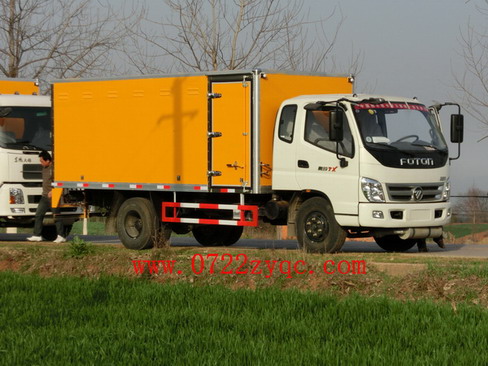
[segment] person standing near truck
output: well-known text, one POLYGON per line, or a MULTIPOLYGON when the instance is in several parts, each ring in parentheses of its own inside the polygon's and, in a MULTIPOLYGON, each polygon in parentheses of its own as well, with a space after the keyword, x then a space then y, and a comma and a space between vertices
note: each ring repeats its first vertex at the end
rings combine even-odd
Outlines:
MULTIPOLYGON (((42 169, 42 195, 38 206, 36 210, 34 230, 33 236, 27 238, 28 241, 37 242, 43 241, 42 235, 43 221, 48 210, 51 209, 54 215, 58 214, 60 210, 52 208, 52 193, 53 171, 53 160, 51 154, 44 150, 39 153, 39 158, 42 169)), ((63 222, 55 218, 55 223, 58 236, 54 241, 56 243, 61 243, 66 241, 64 234, 64 227, 63 222)))

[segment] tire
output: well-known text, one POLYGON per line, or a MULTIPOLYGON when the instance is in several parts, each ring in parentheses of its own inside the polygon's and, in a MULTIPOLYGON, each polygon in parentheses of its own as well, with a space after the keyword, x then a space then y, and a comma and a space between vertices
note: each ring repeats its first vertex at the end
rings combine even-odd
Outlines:
MULTIPOLYGON (((48 241, 54 241, 57 237, 58 233, 55 225, 50 225, 48 226, 43 226, 42 233, 42 237, 48 241)), ((64 225, 64 229, 63 238, 67 238, 72 229, 72 224, 70 225, 64 225)))
POLYGON ((310 253, 334 253, 339 251, 342 247, 345 241, 346 236, 346 232, 337 222, 335 218, 332 206, 326 199, 319 197, 314 197, 305 201, 299 208, 297 216, 297 238, 300 247, 310 253))
POLYGON ((41 234, 43 238, 47 240, 48 241, 54 241, 57 237, 57 230, 55 225, 51 225, 47 226, 43 226, 41 234))
POLYGON ((235 244, 240 238, 242 234, 243 230, 243 226, 230 226, 208 225, 198 225, 193 228, 193 236, 201 245, 206 246, 229 246, 235 244))
POLYGON ((408 239, 406 240, 402 239, 397 235, 389 235, 391 236, 377 237, 374 238, 377 244, 383 249, 388 252, 403 252, 407 251, 417 244, 417 240, 413 239, 408 239))
POLYGON ((127 200, 122 203, 118 212, 116 221, 118 237, 126 248, 130 249, 139 250, 148 249, 153 247, 153 242, 158 225, 156 212, 151 202, 146 198, 135 197, 127 200))
POLYGON ((234 244, 241 238, 243 231, 243 227, 241 226, 224 226, 225 229, 223 233, 222 245, 227 246, 233 245, 234 244))

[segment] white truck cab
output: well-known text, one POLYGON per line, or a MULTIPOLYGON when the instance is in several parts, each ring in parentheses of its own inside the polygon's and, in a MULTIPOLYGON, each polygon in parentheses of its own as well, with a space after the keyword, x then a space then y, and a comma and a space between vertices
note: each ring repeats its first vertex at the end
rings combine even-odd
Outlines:
MULTIPOLYGON (((300 192, 298 200, 307 202, 303 195, 315 196, 323 201, 307 212, 300 214, 302 205, 298 203, 296 216, 293 209, 288 212, 288 223, 293 228, 296 221, 295 233, 309 236, 310 245, 329 232, 338 231, 339 235, 328 244, 327 251, 336 251, 341 247, 345 237, 358 237, 373 236, 380 246, 388 250, 405 250, 415 245, 417 239, 433 238, 438 239, 442 237, 442 227, 449 222, 451 214, 450 207, 449 160, 447 144, 443 136, 436 108, 428 108, 415 99, 366 95, 308 95, 286 100, 281 105, 274 138, 273 167, 273 191, 290 192, 300 192)), ((462 119, 462 115, 454 115, 455 123, 462 119)))
MULTIPOLYGON (((6 91, 12 94, 0 94, 0 227, 33 227, 34 217, 42 192, 42 173, 38 155, 41 150, 52 151, 52 131, 51 102, 50 97, 38 95, 36 91, 24 94, 14 91, 18 87, 25 92, 25 83, 34 85, 33 90, 38 90, 37 84, 28 81, 12 79, 8 80, 0 80, 0 91, 6 91), (15 88, 11 90, 7 88, 15 88)), ((45 239, 53 240, 56 236, 52 215, 47 215, 42 235, 45 239)), ((69 229, 73 220, 68 223, 69 229)))
POLYGON ((40 150, 51 150, 52 146, 51 139, 51 105, 49 97, 36 95, 2 95, 0 97, 0 219, 3 226, 23 227, 31 225, 40 198, 42 179, 38 155, 40 150))

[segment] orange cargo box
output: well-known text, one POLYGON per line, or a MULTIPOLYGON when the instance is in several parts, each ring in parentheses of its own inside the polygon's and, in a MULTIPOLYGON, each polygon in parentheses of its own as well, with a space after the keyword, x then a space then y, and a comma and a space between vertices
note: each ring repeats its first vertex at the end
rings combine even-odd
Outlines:
POLYGON ((37 81, 33 80, 19 79, 12 78, 10 79, 0 79, 0 94, 26 94, 30 95, 39 93, 39 85, 37 81))
POLYGON ((67 187, 141 189, 166 189, 184 191, 199 189, 214 191, 229 189, 258 193, 271 189, 273 129, 278 108, 285 99, 306 94, 349 94, 353 90, 348 77, 336 77, 324 75, 303 75, 253 70, 185 75, 96 80, 64 80, 53 83, 55 179, 59 186, 67 187))

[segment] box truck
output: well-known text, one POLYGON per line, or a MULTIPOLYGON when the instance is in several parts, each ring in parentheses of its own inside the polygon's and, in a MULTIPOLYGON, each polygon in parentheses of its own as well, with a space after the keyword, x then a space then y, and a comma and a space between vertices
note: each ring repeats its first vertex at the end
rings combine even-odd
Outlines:
MULTIPOLYGON (((0 79, 0 222, 0 227, 33 227, 35 212, 42 193, 42 184, 41 167, 38 156, 41 150, 52 150, 52 140, 51 101, 49 96, 39 95, 39 85, 36 80, 18 79, 0 79)), ((47 239, 53 240, 56 235, 52 213, 46 216, 42 236, 47 239)), ((68 222, 68 227, 73 224, 74 219, 68 222)), ((62 211, 72 211, 77 209, 69 208, 62 211)))
MULTIPOLYGON (((448 146, 443 136, 438 112, 441 106, 428 108, 416 99, 353 94, 353 77, 298 73, 254 70, 91 80, 60 80, 52 84, 54 135, 54 185, 57 189, 55 202, 69 189, 84 190, 85 204, 98 206, 115 224, 119 238, 126 248, 137 249, 149 248, 158 240, 169 240, 170 232, 191 233, 200 244, 211 246, 230 245, 239 240, 245 226, 256 226, 260 220, 276 225, 287 225, 289 236, 296 236, 300 246, 310 252, 338 252, 347 237, 373 237, 383 249, 400 251, 407 250, 419 240, 442 237, 442 227, 451 220, 448 146)), ((462 141, 462 117, 459 113, 452 116, 453 141, 462 141)))

